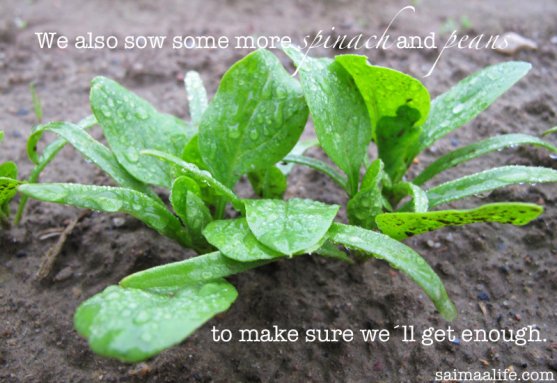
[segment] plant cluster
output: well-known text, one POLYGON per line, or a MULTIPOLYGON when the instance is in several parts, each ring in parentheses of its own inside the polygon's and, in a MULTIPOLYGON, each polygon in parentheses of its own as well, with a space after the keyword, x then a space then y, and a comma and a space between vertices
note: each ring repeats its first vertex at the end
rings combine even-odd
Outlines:
POLYGON ((142 361, 181 341, 214 316, 228 309, 238 295, 234 287, 223 278, 278 260, 311 253, 351 262, 351 254, 380 258, 409 276, 427 295, 444 318, 452 320, 458 315, 439 277, 420 255, 400 241, 405 238, 445 227, 480 222, 494 222, 523 225, 538 217, 544 209, 536 204, 515 202, 493 203, 466 210, 431 210, 450 202, 514 184, 557 182, 557 171, 545 167, 515 166, 497 167, 427 188, 422 186, 443 171, 490 152, 517 145, 535 145, 557 154, 557 148, 537 137, 523 134, 506 134, 479 141, 444 154, 413 179, 406 173, 416 157, 439 139, 474 118, 530 70, 529 63, 511 62, 490 66, 466 78, 431 102, 427 89, 417 79, 391 69, 369 64, 364 56, 342 54, 332 59, 307 57, 292 47, 284 50, 298 68, 300 81, 292 77, 274 54, 266 50, 255 51, 234 64, 223 77, 210 103, 198 73, 188 72, 185 78, 191 121, 158 112, 153 105, 108 78, 98 77, 91 82, 90 103, 93 114, 76 124, 65 121, 37 125, 28 141, 28 156, 36 165, 26 182, 17 181, 16 165, 10 162, 0 165, 0 218, 7 219, 7 204, 17 191, 22 194, 16 220, 20 220, 27 198, 107 212, 127 212, 153 229, 201 255, 132 274, 82 303, 74 314, 75 327, 96 353, 130 362, 142 361), (350 224, 335 222, 339 206, 306 199, 282 199, 293 164, 303 164, 326 174, 348 194, 346 210, 350 224), (39 174, 67 142, 87 159, 108 174, 118 187, 60 183, 38 183, 39 174), (233 191, 240 178, 247 176, 258 198, 242 199, 233 191), (303 154, 307 148, 318 144, 335 166, 303 154), (310 114, 318 141, 299 141, 310 114), (60 137, 39 153, 36 146, 45 132, 53 132, 60 137), (101 127, 108 146, 94 139, 87 130, 96 124, 101 127), (369 159, 368 148, 372 142, 377 148, 377 158, 369 159), (227 205, 236 212, 226 217, 227 205))

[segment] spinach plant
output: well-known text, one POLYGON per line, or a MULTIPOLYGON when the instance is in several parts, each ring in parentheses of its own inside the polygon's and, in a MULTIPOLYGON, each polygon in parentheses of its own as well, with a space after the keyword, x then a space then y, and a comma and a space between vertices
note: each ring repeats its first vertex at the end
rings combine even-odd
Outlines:
MULTIPOLYGON (((469 211, 428 211, 437 205, 517 182, 557 182, 557 170, 528 167, 505 167, 466 177, 424 191, 419 186, 447 167, 502 146, 529 143, 555 151, 554 147, 534 137, 519 135, 481 143, 431 167, 412 183, 403 178, 414 157, 431 143, 477 114, 527 71, 527 63, 508 63, 476 74, 430 106, 429 94, 417 80, 393 70, 369 65, 362 56, 345 55, 332 59, 308 59, 301 69, 301 84, 287 72, 273 53, 258 49, 233 65, 224 75, 214 98, 209 102, 199 74, 190 71, 185 78, 191 121, 158 112, 151 104, 106 77, 92 80, 90 102, 93 115, 78 123, 56 122, 38 126, 28 140, 28 153, 36 166, 27 182, 17 187, 24 197, 109 212, 123 212, 133 215, 155 230, 198 252, 198 256, 135 273, 82 303, 73 317, 77 331, 87 338, 92 349, 99 354, 130 362, 142 361, 183 340, 213 316, 229 308, 238 295, 235 288, 223 278, 272 262, 312 253, 352 263, 348 250, 383 260, 409 276, 422 289, 445 319, 452 320, 458 315, 439 277, 421 256, 399 240, 443 226, 485 221, 525 224, 543 212, 540 206, 522 203, 491 204, 469 211), (340 206, 304 199, 281 200, 292 163, 305 164, 326 173, 351 196, 347 208, 352 226, 335 221, 340 206), (118 186, 103 186, 37 182, 39 174, 67 141, 92 162, 106 172, 118 186), (316 142, 298 142, 311 112, 319 144, 339 169, 302 154, 316 142), (246 175, 259 199, 241 199, 234 192, 235 184, 246 175), (39 155, 36 147, 44 131, 61 136, 39 155), (91 137, 85 129, 97 124, 102 128, 108 147, 91 137), (378 146, 379 158, 371 162, 367 157, 367 146, 373 141, 378 146)), ((289 48, 287 54, 301 64, 301 53, 289 48)))

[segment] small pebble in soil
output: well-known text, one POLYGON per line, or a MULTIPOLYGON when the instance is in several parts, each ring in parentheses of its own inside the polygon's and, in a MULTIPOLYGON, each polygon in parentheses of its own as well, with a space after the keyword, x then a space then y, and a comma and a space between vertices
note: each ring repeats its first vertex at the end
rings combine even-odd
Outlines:
POLYGON ((482 301, 489 301, 490 299, 490 297, 488 293, 484 291, 480 291, 477 296, 478 299, 482 301))
POLYGON ((112 220, 113 226, 116 227, 121 227, 126 223, 125 218, 121 217, 114 217, 112 220))

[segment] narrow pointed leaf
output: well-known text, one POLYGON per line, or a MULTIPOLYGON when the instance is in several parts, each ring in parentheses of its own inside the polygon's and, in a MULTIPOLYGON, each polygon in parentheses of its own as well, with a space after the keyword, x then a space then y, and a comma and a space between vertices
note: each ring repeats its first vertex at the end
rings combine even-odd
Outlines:
POLYGON ((308 252, 316 246, 320 246, 339 209, 338 205, 328 205, 317 201, 297 199, 291 199, 287 201, 273 200, 245 200, 247 222, 251 231, 260 242, 279 253, 291 256, 303 252, 308 252))
POLYGON ((129 275, 120 281, 120 285, 124 287, 144 289, 152 289, 156 288, 165 289, 180 288, 187 285, 216 279, 229 276, 261 266, 269 262, 267 261, 245 262, 236 261, 223 255, 220 251, 214 252, 194 257, 183 261, 175 262, 155 267, 129 275))
POLYGON ((464 210, 452 210, 434 211, 417 213, 405 212, 387 213, 378 215, 376 219, 379 229, 384 233, 397 240, 402 240, 410 236, 417 235, 439 229, 448 226, 460 226, 480 222, 493 222, 516 225, 520 226, 528 223, 543 213, 543 207, 534 204, 522 203, 501 203, 487 204, 474 209, 464 210))
POLYGON ((238 218, 238 219, 214 221, 207 226, 204 231, 205 238, 223 254, 228 257, 237 261, 244 262, 248 262, 262 260, 266 260, 283 257, 284 255, 267 247, 257 240, 257 238, 252 234, 245 218, 238 218))
POLYGON ((512 61, 489 66, 465 78, 449 90, 435 99, 432 103, 429 118, 423 126, 418 153, 449 133, 470 121, 494 102, 500 96, 531 70, 531 64, 524 62, 512 61))
POLYGON ((449 298, 441 280, 429 265, 420 255, 410 248, 403 244, 385 235, 357 227, 334 223, 329 232, 329 237, 331 241, 343 245, 348 248, 358 250, 366 253, 376 258, 387 261, 393 268, 398 269, 406 274, 423 289, 426 294, 432 301, 437 309, 445 319, 452 320, 456 318, 457 314, 456 308, 449 298))
POLYGON ((356 194, 359 178, 359 170, 367 151, 367 147, 372 137, 371 121, 363 98, 352 77, 341 64, 328 58, 316 59, 304 56, 299 50, 292 48, 286 48, 285 52, 294 62, 298 68, 303 89, 312 117, 320 145, 331 159, 348 176, 348 185, 349 195, 356 194))
POLYGON ((177 241, 185 247, 191 247, 191 239, 178 220, 163 204, 140 192, 134 190, 116 187, 56 183, 26 184, 19 187, 20 192, 32 198, 46 202, 52 202, 100 211, 111 212, 123 212, 129 214, 142 221, 147 225, 160 233, 177 241))
POLYGON ((462 163, 494 151, 509 147, 514 147, 520 145, 532 145, 542 147, 554 153, 557 153, 557 147, 554 146, 536 137, 524 134, 507 134, 489 138, 466 146, 455 150, 446 154, 435 161, 431 164, 412 181, 417 185, 422 185, 429 180, 438 174, 448 169, 456 166, 462 163))
POLYGON ((557 171, 549 168, 540 167, 518 166, 506 166, 491 169, 441 184, 428 190, 427 194, 429 201, 430 208, 445 203, 486 192, 499 188, 515 184, 527 183, 531 184, 557 182, 557 171))
POLYGON ((552 134, 557 133, 557 126, 554 127, 547 130, 542 133, 542 136, 546 136, 552 134))
POLYGON ((228 187, 233 187, 240 177, 248 172, 269 167, 282 159, 296 144, 306 124, 308 112, 300 86, 286 71, 276 56, 267 50, 257 50, 236 63, 223 76, 217 92, 201 120, 199 131, 199 148, 204 162, 215 177, 228 187))
POLYGON ((151 291, 110 286, 100 293, 88 299, 79 306, 74 317, 74 323, 78 332, 87 339, 92 350, 98 354, 128 362, 138 362, 149 358, 182 341, 215 315, 227 310, 236 299, 238 293, 231 284, 222 279, 206 283, 186 286, 180 289, 167 291, 151 291))
POLYGON ((160 113, 148 102, 135 94, 129 91, 114 81, 103 77, 97 77, 92 81, 90 97, 91 108, 102 129, 111 149, 122 166, 136 178, 145 183, 170 188, 174 175, 173 168, 170 164, 162 163, 151 157, 141 156, 140 151, 146 149, 160 150, 173 155, 180 155, 185 145, 193 134, 192 128, 183 121, 171 115, 160 113))
POLYGON ((376 159, 368 168, 362 182, 360 190, 348 201, 347 208, 347 214, 350 223, 359 226, 369 229, 373 229, 376 227, 375 222, 375 216, 383 211, 382 180, 384 175, 383 168, 383 164, 380 159, 376 159))
POLYGON ((184 81, 187 95, 192 126, 196 127, 199 125, 202 116, 208 105, 207 93, 199 73, 192 71, 187 71, 184 81))

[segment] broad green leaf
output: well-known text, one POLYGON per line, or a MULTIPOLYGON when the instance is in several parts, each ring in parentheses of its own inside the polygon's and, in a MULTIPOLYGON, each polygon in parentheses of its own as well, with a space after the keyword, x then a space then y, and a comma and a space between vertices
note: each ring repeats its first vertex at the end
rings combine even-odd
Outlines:
POLYGON ((286 175, 275 166, 271 166, 271 167, 248 173, 248 178, 256 194, 262 198, 277 199, 282 199, 287 187, 287 182, 286 175))
POLYGON ((557 126, 554 127, 547 130, 542 133, 542 136, 546 136, 552 134, 557 133, 557 126))
POLYGON ((203 233, 208 242, 220 250, 221 253, 230 258, 242 262, 248 262, 262 260, 267 260, 285 256, 267 247, 257 240, 250 230, 245 218, 239 218, 237 219, 220 220, 211 222, 205 229, 203 233))
POLYGON ((182 341, 215 315, 227 310, 236 299, 237 293, 233 285, 221 279, 202 284, 190 285, 179 289, 167 291, 145 290, 109 286, 102 292, 88 299, 79 306, 74 317, 74 323, 77 331, 87 339, 92 350, 98 354, 128 362, 140 362, 182 341))
POLYGON ((557 171, 549 168, 540 167, 518 166, 505 166, 491 169, 478 173, 467 176, 435 186, 427 191, 430 209, 438 205, 492 190, 510 185, 528 183, 533 184, 542 183, 557 182, 557 171))
POLYGON ((366 253, 376 258, 387 261, 393 268, 401 270, 405 273, 424 290, 426 294, 432 301, 437 309, 446 320, 452 320, 456 318, 457 314, 456 308, 449 298, 441 280, 424 259, 416 252, 402 243, 395 240, 385 235, 357 227, 334 223, 329 232, 329 236, 330 240, 351 249, 355 249, 366 253))
POLYGON ((394 193, 397 195, 407 196, 411 196, 412 198, 409 205, 410 205, 412 211, 417 212, 424 212, 428 211, 429 207, 429 203, 427 193, 418 186, 412 183, 408 182, 401 182, 394 186, 394 193))
POLYGON ((251 231, 259 241, 268 247, 282 254, 290 256, 304 252, 310 252, 321 246, 327 231, 331 225, 339 209, 338 205, 328 205, 317 201, 298 199, 291 199, 287 201, 275 200, 245 200, 247 222, 251 231))
POLYGON ((198 250, 209 250, 210 248, 204 238, 202 232, 205 227, 212 219, 210 211, 199 196, 200 191, 197 183, 188 177, 180 176, 174 182, 171 190, 170 201, 175 212, 180 218, 186 227, 191 237, 194 247, 198 250))
POLYGON ((227 187, 233 187, 241 175, 248 172, 266 168, 281 160, 294 147, 306 124, 308 112, 299 84, 286 71, 276 56, 267 50, 257 50, 236 63, 225 73, 216 94, 202 117, 199 130, 199 147, 203 160, 213 175, 227 187))
POLYGON ((183 121, 171 115, 160 113, 148 102, 123 87, 114 81, 103 77, 97 77, 92 81, 90 97, 91 108, 108 142, 111 149, 122 166, 136 178, 145 183, 170 188, 174 176, 173 167, 150 157, 141 156, 140 152, 145 149, 155 149, 174 155, 180 155, 185 145, 193 134, 191 128, 183 121))
POLYGON ((78 125, 66 122, 54 122, 43 125, 38 125, 27 141, 28 152, 32 153, 38 142, 45 131, 54 132, 68 142, 86 158, 108 174, 117 184, 123 187, 133 189, 147 194, 158 199, 157 195, 144 184, 133 177, 117 160, 113 153, 106 147, 92 137, 78 125))
POLYGON ((21 185, 18 189, 21 193, 40 201, 57 203, 107 212, 123 212, 129 214, 142 221, 147 225, 162 234, 175 240, 186 247, 191 247, 192 244, 188 234, 181 225, 178 219, 160 202, 140 192, 134 190, 116 187, 56 183, 30 184, 21 185))
MULTIPOLYGON (((303 155, 305 151, 312 147, 318 146, 319 144, 318 139, 309 139, 305 140, 301 140, 297 142, 293 149, 289 152, 287 156, 292 155, 296 156, 303 155)), ((295 164, 281 161, 275 165, 286 175, 290 173, 294 165, 295 164)))
POLYGON ((318 159, 301 155, 296 155, 288 154, 283 160, 283 162, 304 165, 316 170, 326 175, 333 180, 336 184, 340 186, 348 193, 351 193, 348 185, 348 181, 345 176, 344 176, 335 169, 326 163, 318 159))
POLYGON ((207 93, 199 73, 192 71, 187 71, 184 81, 187 94, 190 114, 192 124, 196 127, 199 125, 202 116, 208 105, 207 93))
POLYGON ((315 130, 321 146, 334 163, 347 174, 349 195, 354 195, 357 191, 360 167, 367 152, 367 147, 372 137, 371 123, 365 102, 352 77, 341 64, 328 58, 314 59, 306 56, 298 50, 293 48, 285 48, 285 52, 294 62, 298 68, 304 93, 314 122, 315 130))
MULTIPOLYGON (((43 152, 39 157, 36 146, 33 147, 27 146, 28 155, 31 161, 36 165, 31 172, 27 180, 28 183, 33 183, 38 182, 40 175, 44 169, 56 156, 62 148, 66 145, 67 141, 62 138, 58 138, 46 147, 43 152)), ((18 207, 14 222, 17 225, 20 221, 23 215, 28 198, 26 195, 22 195, 18 207)), ((81 120, 77 125, 80 128, 84 130, 89 129, 97 124, 95 117, 91 115, 81 120)))
POLYGON ((239 211, 243 211, 243 203, 234 193, 234 192, 214 178, 208 171, 202 170, 195 165, 184 161, 179 158, 163 152, 151 150, 144 150, 141 154, 152 156, 171 163, 181 168, 179 170, 196 181, 201 185, 208 186, 214 191, 225 198, 239 211))
POLYGON ((213 280, 219 278, 225 277, 255 268, 268 263, 268 261, 242 262, 236 261, 224 255, 218 251, 194 257, 183 261, 175 262, 155 267, 129 275, 120 281, 120 285, 124 287, 144 289, 165 289, 180 288, 187 285, 213 280))
POLYGON ((353 78, 365 101, 372 125, 372 136, 378 147, 379 157, 384 163, 386 172, 390 175, 394 182, 400 180, 411 163, 419 146, 419 137, 421 133, 421 126, 426 120, 430 107, 430 94, 420 81, 410 76, 392 69, 368 64, 366 56, 352 55, 340 55, 335 58, 353 78))
POLYGON ((348 201, 347 208, 347 214, 350 223, 359 226, 369 229, 373 229, 376 227, 375 222, 375 216, 383 211, 382 183, 383 175, 383 164, 380 159, 376 159, 368 168, 364 176, 360 190, 348 201))
POLYGON ((520 226, 528 223, 539 216, 543 211, 542 207, 534 204, 506 202, 502 203, 487 204, 474 209, 464 210, 453 210, 435 211, 415 213, 407 212, 386 213, 378 215, 376 219, 379 229, 384 233, 397 240, 402 240, 410 236, 417 235, 439 229, 448 226, 460 226, 473 223, 482 222, 494 222, 511 224, 520 226))
POLYGON ((531 70, 531 64, 524 62, 512 61, 489 66, 465 78, 448 91, 433 100, 429 117, 423 127, 420 139, 420 146, 417 154, 447 134, 469 122, 490 105, 500 96, 531 70))
POLYGON ((444 171, 457 165, 488 153, 508 147, 514 147, 520 145, 531 145, 543 147, 554 153, 557 153, 557 147, 554 146, 536 137, 524 134, 506 134, 489 138, 452 151, 441 157, 428 166, 425 170, 414 179, 413 183, 417 185, 422 185, 436 175, 444 171))

